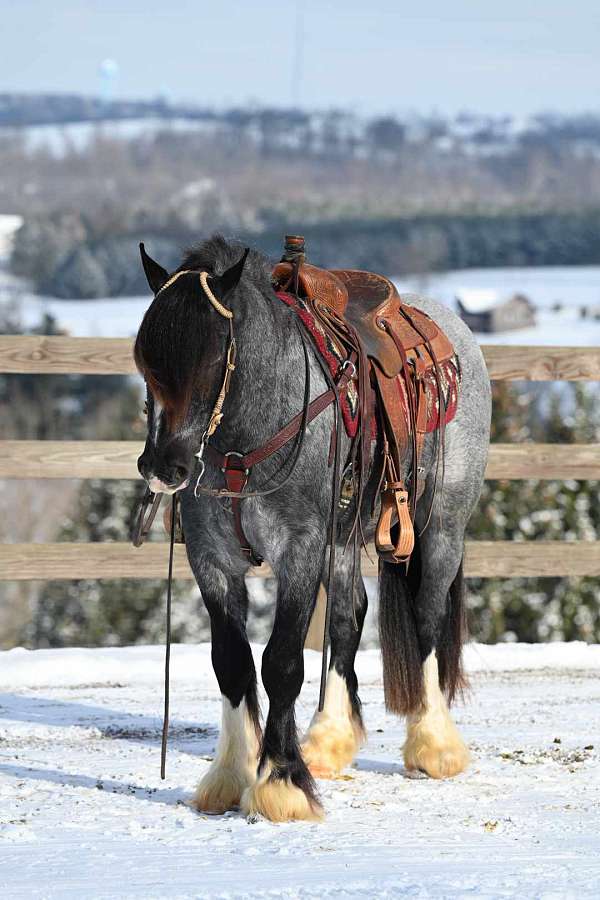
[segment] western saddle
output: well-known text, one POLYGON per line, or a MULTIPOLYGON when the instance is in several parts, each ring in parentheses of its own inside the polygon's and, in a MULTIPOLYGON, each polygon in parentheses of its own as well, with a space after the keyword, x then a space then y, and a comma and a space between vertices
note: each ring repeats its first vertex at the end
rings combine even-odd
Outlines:
POLYGON ((424 312, 403 303, 393 283, 382 275, 360 270, 326 270, 307 264, 304 237, 286 236, 284 255, 272 272, 275 289, 292 293, 300 298, 332 339, 343 346, 356 370, 360 412, 360 433, 357 452, 352 457, 358 469, 357 512, 358 517, 371 454, 369 421, 374 408, 383 441, 383 455, 381 477, 381 507, 375 537, 377 551, 388 563, 408 562, 414 546, 414 519, 416 504, 424 489, 420 461, 426 431, 428 399, 425 388, 425 376, 433 376, 439 405, 436 480, 440 457, 443 453, 445 399, 441 381, 440 365, 454 357, 454 348, 444 333, 424 312), (403 380, 405 406, 401 401, 397 380, 403 380))

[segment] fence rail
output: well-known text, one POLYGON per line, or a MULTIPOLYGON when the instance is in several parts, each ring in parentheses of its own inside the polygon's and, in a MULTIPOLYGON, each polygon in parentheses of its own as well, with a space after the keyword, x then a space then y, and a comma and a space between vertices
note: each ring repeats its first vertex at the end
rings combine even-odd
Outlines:
MULTIPOLYGON (((136 373, 132 357, 132 341, 127 338, 82 338, 62 336, 0 335, 0 372, 18 374, 68 374, 119 375, 136 373)), ((597 348, 556 346, 548 347, 488 345, 482 347, 491 380, 564 381, 600 380, 600 353, 597 348)))
MULTIPOLYGON (((0 478, 21 479, 114 479, 139 480, 136 462, 143 449, 143 443, 134 441, 0 441, 0 478)), ((486 479, 516 480, 521 479, 568 479, 581 480, 600 479, 600 444, 567 444, 563 445, 531 443, 512 444, 508 443, 491 444, 486 479)))
MULTIPOLYGON (((0 544, 0 566, 4 580, 59 580, 113 578, 156 579, 165 578, 168 559, 168 544, 164 542, 150 542, 137 549, 126 543, 92 543, 0 544)), ((578 576, 583 575, 600 576, 600 555, 597 542, 579 541, 560 542, 554 541, 469 541, 466 546, 465 573, 468 577, 483 577, 578 576)), ((193 578, 183 545, 175 547, 174 572, 176 578, 189 579, 193 578)), ((368 555, 363 553, 361 568, 363 575, 377 575, 376 551, 371 547, 368 555)), ((270 568, 266 564, 251 570, 251 575, 265 577, 271 574, 270 568)))
MULTIPOLYGON (((166 570, 167 544, 153 541, 136 550, 126 543, 90 543, 0 544, 0 580, 62 580, 86 578, 163 578, 166 570)), ((137 479, 136 460, 142 448, 138 441, 0 441, 0 479, 57 479, 62 478, 137 479)), ((0 373, 25 374, 119 375, 134 374, 130 339, 78 338, 59 336, 0 336, 0 373)), ((600 576, 600 541, 471 541, 467 543, 465 567, 468 577, 600 576)), ((491 445, 486 477, 492 479, 600 479, 600 444, 564 445, 525 443, 491 445)), ((600 348, 536 347, 489 345, 482 348, 491 379, 499 381, 600 381, 600 348)), ((192 578, 183 547, 176 547, 175 577, 192 578)), ((376 574, 375 554, 363 556, 362 569, 364 575, 376 574)), ((266 577, 271 571, 264 565, 250 574, 266 577)))

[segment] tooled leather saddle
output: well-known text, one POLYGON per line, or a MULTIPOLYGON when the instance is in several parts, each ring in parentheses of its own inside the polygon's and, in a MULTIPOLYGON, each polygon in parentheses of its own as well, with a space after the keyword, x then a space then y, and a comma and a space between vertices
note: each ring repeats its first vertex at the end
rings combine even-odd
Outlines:
POLYGON ((373 406, 384 446, 380 480, 381 502, 375 537, 377 553, 389 563, 408 562, 414 546, 414 519, 417 502, 425 487, 420 464, 425 434, 431 427, 432 391, 436 412, 437 441, 436 482, 439 460, 443 453, 443 432, 446 421, 450 389, 442 367, 451 361, 456 362, 454 348, 445 334, 427 314, 403 302, 392 282, 383 276, 360 270, 326 270, 306 263, 304 237, 286 236, 284 255, 272 272, 275 289, 300 297, 328 335, 345 349, 355 368, 361 423, 357 449, 352 458, 358 462, 358 508, 366 480, 370 454, 370 436, 366 423, 373 406))

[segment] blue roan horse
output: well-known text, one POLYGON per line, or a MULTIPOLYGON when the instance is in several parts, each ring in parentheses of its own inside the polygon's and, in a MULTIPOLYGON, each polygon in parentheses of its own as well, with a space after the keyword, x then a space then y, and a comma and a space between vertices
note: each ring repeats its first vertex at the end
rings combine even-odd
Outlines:
MULTIPOLYGON (((271 265, 262 254, 216 236, 186 254, 179 269, 171 275, 143 252, 144 269, 155 297, 143 319, 135 345, 136 363, 147 384, 148 433, 138 469, 153 491, 179 495, 188 558, 211 620, 212 660, 222 697, 222 729, 216 757, 195 791, 197 809, 216 814, 237 807, 275 821, 322 818, 323 812, 313 777, 331 777, 351 763, 365 736, 354 664, 367 605, 366 592, 355 562, 356 539, 371 541, 380 506, 378 496, 386 447, 381 428, 368 433, 364 420, 357 438, 345 431, 336 398, 316 414, 308 404, 329 391, 339 392, 295 307, 274 294, 271 265), (328 625, 331 654, 323 703, 301 741, 297 736, 294 707, 303 682, 303 648, 322 583, 328 583, 331 532, 335 546, 328 625), (278 590, 273 629, 262 658, 262 678, 270 707, 263 727, 259 711, 256 672, 246 632, 248 601, 244 575, 259 557, 267 561, 276 575, 278 590), (293 437, 249 467, 234 462, 264 446, 296 416, 293 437), (339 483, 334 487, 334 457, 339 463, 339 483), (349 497, 340 501, 341 482, 349 497)), ((447 710, 462 685, 463 595, 462 565, 465 527, 481 490, 489 443, 490 385, 482 355, 469 329, 448 309, 418 295, 402 296, 407 310, 423 310, 450 340, 457 357, 461 380, 456 411, 441 440, 439 429, 425 433, 418 459, 419 491, 413 491, 415 544, 409 564, 380 561, 380 627, 387 708, 407 717, 407 738, 403 749, 405 765, 439 779, 464 771, 470 755, 447 710)), ((385 485, 402 502, 401 477, 416 486, 414 447, 408 446, 395 481, 386 474, 385 485)), ((293 296, 298 288, 297 269, 288 291, 293 296)), ((341 370, 350 375, 357 369, 356 359, 341 370)))

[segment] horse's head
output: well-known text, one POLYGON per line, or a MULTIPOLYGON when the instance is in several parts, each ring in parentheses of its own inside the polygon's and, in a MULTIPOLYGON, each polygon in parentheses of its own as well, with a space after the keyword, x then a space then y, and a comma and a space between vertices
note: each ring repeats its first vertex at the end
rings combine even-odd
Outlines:
MULTIPOLYGON (((226 314, 228 299, 240 281, 247 253, 218 275, 203 263, 201 254, 190 253, 179 268, 171 274, 149 257, 141 243, 140 248, 144 270, 154 298, 144 317, 136 338, 134 356, 137 367, 146 382, 147 437, 144 450, 138 461, 138 469, 154 492, 173 493, 187 486, 195 464, 194 455, 200 448, 216 398, 222 383, 232 331, 231 323, 226 314)), ((229 249, 239 257, 239 248, 229 249)))

